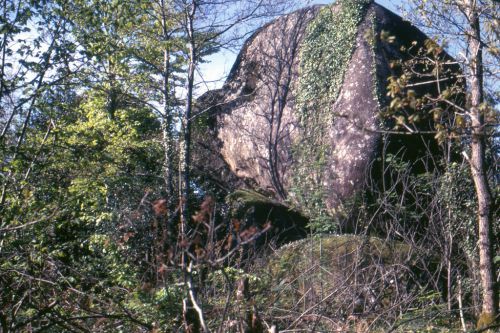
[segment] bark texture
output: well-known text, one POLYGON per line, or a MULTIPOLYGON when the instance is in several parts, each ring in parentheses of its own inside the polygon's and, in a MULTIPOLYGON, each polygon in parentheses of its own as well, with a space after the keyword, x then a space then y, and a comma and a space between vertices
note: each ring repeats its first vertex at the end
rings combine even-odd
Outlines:
POLYGON ((476 191, 478 207, 477 208, 478 216, 480 273, 482 289, 482 311, 478 326, 485 327, 493 323, 498 312, 498 304, 495 293, 495 283, 492 244, 492 229, 491 193, 486 173, 485 158, 486 145, 485 140, 484 116, 480 107, 484 100, 483 71, 483 47, 481 41, 481 32, 480 23, 475 1, 469 0, 464 2, 464 9, 470 25, 470 35, 468 42, 470 55, 468 60, 470 75, 469 83, 470 95, 470 114, 472 129, 471 158, 470 162, 472 175, 476 191))

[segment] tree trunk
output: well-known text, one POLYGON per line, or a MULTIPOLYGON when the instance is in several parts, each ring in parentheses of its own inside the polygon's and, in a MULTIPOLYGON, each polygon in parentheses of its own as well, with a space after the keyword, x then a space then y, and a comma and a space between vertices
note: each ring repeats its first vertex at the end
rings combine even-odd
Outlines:
MULTIPOLYGON (((173 166, 172 159, 173 155, 172 138, 172 118, 170 86, 171 75, 170 70, 170 50, 165 46, 164 53, 162 78, 163 82, 162 91, 164 101, 163 102, 162 127, 162 136, 164 152, 164 159, 163 172, 169 206, 169 208, 174 200, 173 196, 174 192, 173 185, 173 166)), ((164 42, 167 43, 170 38, 167 23, 168 10, 166 2, 162 0, 160 3, 161 25, 161 32, 164 42)))
MULTIPOLYGON (((181 152, 180 178, 181 188, 180 194, 181 198, 181 242, 185 243, 186 238, 188 232, 189 210, 190 178, 190 167, 191 121, 193 101, 194 77, 196 66, 196 42, 194 34, 194 21, 197 8, 197 1, 192 1, 190 5, 186 9, 186 17, 185 26, 188 38, 188 66, 185 110, 182 123, 184 133, 181 152)), ((185 323, 187 327, 192 327, 197 331, 200 327, 202 332, 210 332, 206 325, 193 281, 192 270, 192 262, 188 263, 187 252, 190 247, 184 247, 181 259, 185 282, 187 287, 188 297, 183 300, 184 305, 185 323), (188 318, 187 314, 193 312, 197 314, 197 318, 188 318)))
POLYGON ((190 157, 191 129, 191 120, 193 100, 194 79, 195 69, 195 41, 193 24, 194 16, 196 9, 196 3, 192 2, 192 7, 186 15, 186 28, 189 41, 188 44, 189 52, 188 57, 188 66, 185 110, 182 123, 183 127, 183 139, 181 153, 181 202, 183 223, 187 223, 189 217, 188 210, 188 203, 190 188, 190 157))
POLYGON ((173 154, 172 143, 172 118, 170 106, 170 100, 169 83, 170 75, 168 67, 169 67, 169 51, 165 49, 164 54, 163 90, 164 100, 162 119, 162 135, 164 154, 164 162, 163 169, 165 185, 169 204, 172 202, 173 188, 173 171, 172 158, 173 154))
POLYGON ((485 158, 485 150, 486 146, 485 139, 484 117, 481 112, 480 106, 484 99, 483 82, 483 65, 480 23, 475 0, 467 0, 466 11, 471 29, 468 44, 470 53, 469 57, 470 75, 469 83, 471 108, 470 112, 472 129, 471 156, 470 164, 477 197, 478 205, 479 255, 482 292, 482 311, 478 323, 478 327, 485 327, 493 323, 497 314, 498 306, 495 295, 494 274, 494 267, 492 256, 491 194, 486 173, 485 158))

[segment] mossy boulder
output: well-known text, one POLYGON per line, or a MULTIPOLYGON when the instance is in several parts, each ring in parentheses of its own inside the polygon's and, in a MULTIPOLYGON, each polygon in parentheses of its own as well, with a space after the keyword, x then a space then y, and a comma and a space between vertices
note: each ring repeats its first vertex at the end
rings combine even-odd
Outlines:
POLYGON ((278 201, 252 190, 240 189, 228 195, 226 199, 231 210, 231 216, 238 221, 241 229, 247 230, 254 227, 256 231, 265 229, 267 230, 264 236, 258 238, 253 246, 258 248, 265 244, 267 245, 271 242, 273 246, 285 244, 289 242, 305 238, 308 233, 308 219, 298 212, 292 209, 278 201))
POLYGON ((431 291, 426 294, 422 288, 426 279, 425 274, 420 271, 419 260, 426 260, 417 255, 414 248, 399 242, 391 242, 375 237, 345 236, 316 237, 294 242, 282 247, 263 264, 254 270, 254 275, 260 278, 253 285, 258 306, 268 317, 276 319, 282 318, 282 325, 311 329, 316 319, 322 328, 326 330, 340 329, 341 325, 351 326, 354 321, 381 326, 383 322, 376 322, 380 318, 396 318, 413 306, 421 305, 415 295, 432 295, 424 302, 431 303, 431 298, 440 297, 431 291))
MULTIPOLYGON (((432 135, 427 137, 401 135, 387 136, 381 133, 390 125, 379 116, 390 103, 385 94, 388 76, 401 74, 390 63, 395 60, 409 59, 408 47, 423 46, 427 38, 422 32, 395 14, 369 0, 339 0, 334 5, 309 7, 278 18, 261 28, 246 41, 223 87, 205 94, 198 101, 198 110, 207 116, 207 127, 195 134, 195 165, 208 172, 216 181, 230 191, 240 188, 256 189, 277 201, 290 205, 314 221, 322 223, 333 217, 345 215, 344 204, 366 185, 371 169, 382 152, 397 152, 409 160, 416 161, 426 153, 429 147, 435 147, 432 135)), ((433 92, 422 86, 414 91, 419 96, 433 92)))

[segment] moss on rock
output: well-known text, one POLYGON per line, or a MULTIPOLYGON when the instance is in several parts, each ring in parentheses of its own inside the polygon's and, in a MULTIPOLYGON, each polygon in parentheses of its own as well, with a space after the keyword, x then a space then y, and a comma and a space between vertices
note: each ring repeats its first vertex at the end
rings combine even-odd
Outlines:
POLYGON ((335 114, 331 109, 339 94, 344 81, 344 76, 350 63, 350 59, 355 48, 359 25, 363 18, 367 7, 371 0, 342 0, 331 6, 324 7, 308 26, 306 30, 300 53, 300 64, 297 97, 298 106, 295 112, 304 133, 301 140, 293 143, 292 150, 295 162, 292 180, 292 201, 303 209, 305 213, 311 220, 311 226, 321 232, 332 231, 336 230, 335 223, 331 224, 333 213, 328 211, 325 198, 329 189, 324 187, 325 169, 328 165, 331 142, 328 133, 335 114))
POLYGON ((232 203, 235 203, 242 206, 246 207, 260 205, 275 205, 281 207, 285 206, 279 202, 267 197, 262 194, 252 190, 244 189, 239 189, 227 196, 227 200, 232 203))
POLYGON ((477 329, 482 330, 482 329, 486 329, 494 325, 497 319, 495 315, 492 313, 481 313, 478 319, 477 325, 477 329))
POLYGON ((240 189, 227 196, 226 199, 230 207, 232 216, 239 221, 241 230, 253 227, 264 228, 268 228, 268 232, 266 233, 266 237, 260 237, 256 245, 263 245, 271 240, 281 244, 306 237, 307 233, 306 225, 308 220, 298 212, 283 204, 258 192, 246 189, 240 189))
POLYGON ((326 317, 343 321, 353 316, 373 321, 380 313, 395 315, 412 300, 411 295, 417 285, 411 274, 414 267, 415 254, 410 246, 399 242, 391 242, 374 237, 345 235, 335 236, 314 237, 291 243, 280 248, 269 260, 258 275, 262 277, 261 289, 256 294, 261 295, 257 302, 264 309, 271 309, 272 317, 279 318, 285 314, 296 313, 321 314, 326 317))

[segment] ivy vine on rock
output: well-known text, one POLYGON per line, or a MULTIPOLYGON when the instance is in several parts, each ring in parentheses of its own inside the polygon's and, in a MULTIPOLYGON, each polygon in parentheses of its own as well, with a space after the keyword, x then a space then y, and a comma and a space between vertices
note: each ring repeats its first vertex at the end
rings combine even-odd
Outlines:
POLYGON ((340 92, 346 71, 355 47, 357 33, 359 25, 371 0, 340 0, 333 6, 327 6, 320 10, 316 18, 312 20, 307 29, 301 47, 299 77, 297 96, 297 115, 302 131, 302 140, 295 142, 292 148, 295 164, 291 199, 293 203, 301 207, 311 220, 311 226, 318 231, 334 231, 335 226, 331 221, 331 214, 325 204, 324 171, 327 164, 329 151, 328 130, 334 120, 334 111, 332 107, 340 92))

